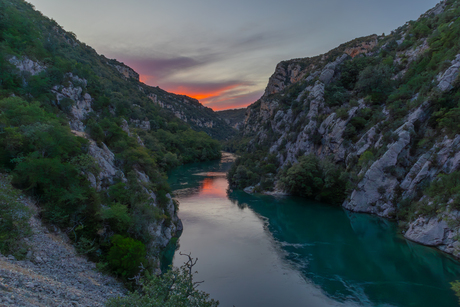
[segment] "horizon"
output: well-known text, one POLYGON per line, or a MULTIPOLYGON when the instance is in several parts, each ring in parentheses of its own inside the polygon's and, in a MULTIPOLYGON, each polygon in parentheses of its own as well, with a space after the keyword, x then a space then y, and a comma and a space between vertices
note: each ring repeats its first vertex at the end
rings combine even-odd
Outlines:
POLYGON ((262 96, 269 79, 278 63, 289 59, 310 57, 323 54, 345 42, 372 34, 389 33, 410 20, 416 19, 439 2, 434 0, 393 0, 382 3, 376 0, 349 0, 345 3, 338 0, 329 0, 321 2, 292 0, 282 4, 272 1, 253 0, 249 2, 238 1, 234 3, 197 1, 192 4, 183 0, 177 0, 173 3, 154 3, 144 0, 137 0, 129 4, 119 0, 79 1, 29 0, 32 5, 46 16, 55 20, 67 31, 75 33, 79 40, 94 48, 98 53, 122 62, 139 73, 141 82, 151 86, 157 86, 169 92, 198 99, 201 104, 216 111, 245 108, 256 101, 262 96))

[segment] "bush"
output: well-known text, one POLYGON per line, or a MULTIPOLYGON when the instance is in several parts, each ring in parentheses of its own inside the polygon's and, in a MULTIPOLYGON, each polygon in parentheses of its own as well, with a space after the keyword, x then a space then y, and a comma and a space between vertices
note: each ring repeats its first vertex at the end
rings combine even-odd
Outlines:
POLYGON ((115 235, 110 239, 113 245, 110 249, 107 258, 112 270, 123 277, 132 277, 138 273, 139 273, 141 265, 145 265, 147 262, 145 258, 146 254, 145 245, 141 242, 128 237, 124 237, 120 235, 115 235))
POLYGON ((293 194, 308 198, 335 204, 339 204, 344 201, 348 174, 339 166, 327 160, 321 160, 314 155, 308 155, 300 158, 298 163, 294 164, 284 172, 280 179, 288 190, 293 194))
POLYGON ((392 75, 390 68, 386 65, 381 64, 374 66, 369 66, 359 73, 359 78, 356 84, 355 89, 356 91, 361 93, 364 96, 371 95, 373 103, 380 103, 384 102, 386 98, 391 91, 393 87, 393 83, 391 79, 392 75))
POLYGON ((21 240, 23 238, 31 233, 29 222, 31 215, 30 209, 17 199, 21 197, 20 193, 11 186, 11 177, 0 175, 0 253, 4 255, 9 255, 11 254, 20 259, 24 256, 27 250, 21 240))
POLYGON ((219 302, 209 298, 209 294, 197 289, 197 286, 202 282, 193 282, 193 267, 197 262, 188 255, 189 259, 181 268, 172 268, 164 274, 160 276, 154 276, 141 280, 141 290, 136 291, 123 298, 110 299, 106 307, 217 307, 219 302))
POLYGON ((451 283, 451 288, 455 293, 455 294, 459 299, 459 303, 460 301, 460 281, 457 280, 457 281, 451 283))

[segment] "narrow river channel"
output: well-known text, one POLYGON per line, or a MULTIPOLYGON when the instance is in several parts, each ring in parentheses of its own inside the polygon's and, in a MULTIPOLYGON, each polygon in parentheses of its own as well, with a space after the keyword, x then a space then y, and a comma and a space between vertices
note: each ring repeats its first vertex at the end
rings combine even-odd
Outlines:
POLYGON ((196 280, 205 280, 198 288, 209 293, 212 298, 219 300, 222 307, 235 307, 335 306, 458 306, 458 300, 451 289, 449 283, 460 278, 460 264, 448 256, 432 248, 419 245, 406 240, 398 232, 394 222, 369 215, 352 213, 338 207, 291 197, 278 198, 262 195, 249 195, 242 191, 229 191, 225 175, 233 160, 228 157, 218 161, 181 166, 170 174, 170 184, 180 204, 179 216, 184 223, 184 231, 178 241, 176 248, 172 247, 164 262, 180 266, 186 259, 178 253, 189 253, 198 258, 196 280))

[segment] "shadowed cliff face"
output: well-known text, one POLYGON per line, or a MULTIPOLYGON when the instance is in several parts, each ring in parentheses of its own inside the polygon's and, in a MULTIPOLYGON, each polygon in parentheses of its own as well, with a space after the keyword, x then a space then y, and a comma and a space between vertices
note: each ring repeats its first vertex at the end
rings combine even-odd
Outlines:
MULTIPOLYGON (((247 145, 246 159, 252 163, 239 162, 253 173, 254 180, 246 179, 254 186, 259 179, 264 190, 268 187, 263 181, 273 175, 263 170, 268 161, 277 167, 273 188, 277 191, 290 191, 289 183, 284 179, 288 171, 302 156, 313 155, 332 162, 349 175, 343 206, 352 211, 365 212, 399 220, 407 238, 424 244, 436 246, 442 250, 457 255, 458 213, 459 206, 455 193, 435 193, 435 183, 442 174, 455 177, 460 168, 458 125, 454 124, 457 117, 457 106, 460 101, 458 76, 460 67, 460 50, 456 36, 458 21, 455 14, 460 11, 459 1, 443 1, 416 21, 410 21, 387 36, 371 36, 357 39, 317 57, 291 60, 279 63, 270 79, 263 97, 249 107, 242 130, 244 136, 254 138, 247 145), (451 195, 442 200, 436 194, 451 195), (251 163, 262 167, 251 169, 251 163)), ((231 179, 236 187, 239 179, 235 174, 231 179)))

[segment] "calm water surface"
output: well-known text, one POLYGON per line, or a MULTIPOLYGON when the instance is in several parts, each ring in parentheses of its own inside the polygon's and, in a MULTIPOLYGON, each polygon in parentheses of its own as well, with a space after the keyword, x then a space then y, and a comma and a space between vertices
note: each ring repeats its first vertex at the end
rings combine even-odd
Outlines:
POLYGON ((278 198, 261 195, 249 195, 241 191, 229 191, 225 173, 231 165, 231 160, 225 160, 196 164, 180 167, 170 174, 170 183, 180 204, 179 217, 183 220, 184 230, 176 248, 172 247, 164 262, 180 266, 186 259, 178 253, 189 253, 198 258, 196 279, 205 281, 199 288, 207 292, 224 307, 287 306, 458 306, 457 299, 450 288, 449 282, 460 279, 460 264, 435 249, 415 244, 398 235, 395 223, 374 216, 347 212, 341 208, 293 197, 278 198))

